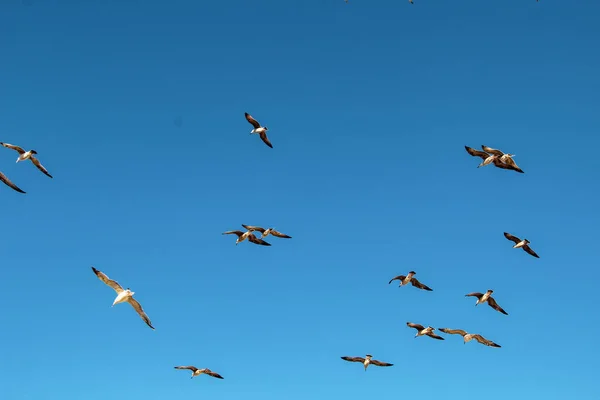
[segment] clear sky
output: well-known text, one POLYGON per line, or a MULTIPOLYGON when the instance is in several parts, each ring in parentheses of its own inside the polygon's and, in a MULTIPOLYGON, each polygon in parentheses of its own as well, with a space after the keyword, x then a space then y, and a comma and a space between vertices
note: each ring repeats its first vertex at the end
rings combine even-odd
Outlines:
POLYGON ((28 194, 22 195, 1 184, 3 301, 0 310, 0 398, 5 399, 105 400, 117 396, 130 399, 355 399, 388 397, 518 399, 599 399, 597 373, 599 316, 596 291, 599 278, 598 234, 600 115, 600 1, 519 0, 491 1, 401 0, 310 0, 144 1, 8 0, 0 2, 0 140, 34 150, 54 178, 45 177, 29 161, 16 164, 17 152, 0 147, 0 169, 28 194), (93 275, 91 265, 133 290, 157 329, 151 331, 126 303, 110 308, 116 294, 93 275), (417 337, 406 321, 479 333, 503 346, 497 350, 450 335, 443 342, 417 337), (512 153, 524 174, 479 165, 463 148, 483 144, 512 153), (268 237, 271 247, 235 242, 235 237, 220 235, 243 224, 271 226, 294 237, 290 240, 268 237), (433 292, 388 283, 389 278, 412 270, 433 292), (509 315, 505 316, 463 294, 489 289, 509 315), (247 111, 268 127, 273 150, 263 144, 243 116, 247 111), (339 357, 368 354, 395 366, 362 368, 339 357), (531 257, 503 237, 504 230, 529 241, 541 259, 531 257), (208 367, 224 376, 224 381, 172 369, 177 365, 208 367))

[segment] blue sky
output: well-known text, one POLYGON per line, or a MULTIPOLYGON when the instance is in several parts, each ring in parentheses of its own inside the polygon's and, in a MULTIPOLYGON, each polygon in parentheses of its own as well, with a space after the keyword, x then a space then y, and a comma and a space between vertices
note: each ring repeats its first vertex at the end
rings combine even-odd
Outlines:
POLYGON ((35 149, 54 179, 42 175, 30 162, 15 164, 16 152, 0 148, 0 170, 28 193, 24 196, 2 185, 3 304, 0 310, 0 395, 7 399, 107 399, 114 395, 147 400, 196 396, 214 399, 358 399, 390 396, 518 398, 547 399, 598 399, 596 376, 598 314, 596 290, 598 278, 598 161, 593 150, 600 144, 599 5, 598 1, 519 0, 495 1, 383 0, 241 1, 10 1, 0 4, 0 141, 35 149), (414 336, 406 321, 478 332, 503 346, 492 349, 451 335, 443 342, 414 336), (116 294, 93 275, 91 265, 133 290, 157 329, 152 332, 126 303, 110 308, 116 294), (484 144, 513 154, 525 174, 483 167, 463 149, 484 144), (241 228, 241 223, 274 227, 294 237, 290 240, 270 238, 271 248, 241 243, 221 232, 241 228), (387 284, 389 278, 412 270, 433 292, 387 284), (463 295, 492 288, 507 317, 463 295), (251 135, 244 111, 268 126, 273 150, 251 135), (503 231, 529 239, 540 260, 512 248, 503 231), (339 358, 366 355, 395 364, 392 368, 362 367, 339 358), (223 381, 172 369, 187 364, 210 368, 226 377, 223 381))

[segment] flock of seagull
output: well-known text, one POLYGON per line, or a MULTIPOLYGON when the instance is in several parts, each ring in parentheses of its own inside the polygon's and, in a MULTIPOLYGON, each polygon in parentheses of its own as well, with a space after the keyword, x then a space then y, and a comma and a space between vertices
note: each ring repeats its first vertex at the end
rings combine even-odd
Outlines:
MULTIPOLYGON (((470 155, 482 158, 483 162, 477 168, 491 164, 499 168, 524 173, 516 164, 512 158, 515 154, 505 153, 487 146, 481 145, 483 151, 479 151, 467 146, 464 147, 470 155)), ((462 329, 438 328, 437 330, 446 334, 457 334, 462 336, 464 345, 473 339, 486 346, 491 347, 500 348, 500 345, 486 338, 480 334, 470 333, 462 329)), ((475 306, 486 303, 493 309, 505 315, 509 315, 496 301, 492 296, 493 290, 489 289, 485 293, 477 292, 468 293, 464 297, 476 297, 477 299, 475 306)), ((434 291, 430 287, 422 283, 415 277, 416 271, 411 271, 406 275, 399 275, 391 279, 387 284, 390 284, 397 279, 400 283, 400 287, 405 286, 410 284, 419 289, 427 291, 434 291)), ((341 359, 350 362, 357 362, 362 363, 366 372, 369 365, 381 366, 384 367, 393 366, 394 364, 373 359, 372 355, 368 354, 364 357, 360 357, 342 356, 341 359)), ((441 340, 445 340, 445 338, 434 333, 436 328, 429 326, 426 327, 420 324, 411 322, 406 322, 407 326, 416 330, 415 338, 422 336, 427 336, 434 339, 441 340)), ((540 258, 529 246, 529 240, 525 239, 521 239, 509 233, 504 232, 505 238, 515 243, 514 248, 521 248, 529 254, 537 258, 540 258)))
MULTIPOLYGON (((472 156, 481 157, 482 161, 477 168, 492 164, 498 168, 525 173, 513 160, 514 155, 483 145, 481 151, 465 146, 466 151, 472 156)), ((124 289, 116 280, 111 279, 104 273, 92 266, 92 270, 99 280, 114 290, 117 295, 113 302, 112 306, 125 302, 129 303, 142 319, 151 329, 155 329, 140 303, 133 297, 135 293, 128 288, 124 289)), ((236 245, 246 240, 257 245, 272 246, 264 238, 270 235, 274 237, 290 239, 292 237, 278 231, 271 227, 267 228, 242 224, 245 231, 237 230, 223 232, 223 235, 233 234, 237 236, 236 245), (256 237, 255 232, 261 233, 261 237, 256 237)), ((3 147, 14 150, 19 153, 16 163, 29 160, 43 173, 52 179, 52 176, 35 156, 38 152, 34 150, 25 151, 22 147, 6 143, 0 142, 3 147)), ((439 331, 449 335, 455 334, 462 335, 464 344, 474 340, 486 346, 500 348, 501 346, 479 334, 471 333, 460 329, 438 328, 439 331)), ((489 289, 485 293, 475 292, 469 293, 464 296, 477 298, 475 305, 486 303, 493 309, 505 315, 509 315, 496 301, 492 296, 493 290, 489 289)), ((416 271, 411 271, 406 275, 398 275, 390 280, 389 284, 396 280, 400 282, 399 287, 410 285, 422 290, 429 291, 433 290, 415 278, 416 271)), ((253 127, 249 135, 257 134, 268 147, 274 148, 267 136, 268 127, 262 125, 246 111, 245 118, 253 127)), ((342 356, 341 359, 350 362, 357 362, 362 363, 366 372, 369 365, 386 367, 394 364, 373 359, 369 353, 363 357, 342 356)), ((407 321, 407 326, 416 330, 414 338, 425 336, 439 340, 446 340, 435 333, 436 328, 407 321)), ((519 238, 504 231, 504 236, 515 244, 512 248, 521 248, 533 257, 540 258, 531 248, 529 240, 519 238)), ((221 375, 207 368, 198 368, 194 366, 174 366, 175 369, 192 371, 191 378, 204 374, 219 379, 224 379, 221 375)), ((0 171, 0 179, 5 184, 20 193, 27 193, 16 185, 4 174, 0 171)), ((413 0, 408 1, 413 4, 413 0)))

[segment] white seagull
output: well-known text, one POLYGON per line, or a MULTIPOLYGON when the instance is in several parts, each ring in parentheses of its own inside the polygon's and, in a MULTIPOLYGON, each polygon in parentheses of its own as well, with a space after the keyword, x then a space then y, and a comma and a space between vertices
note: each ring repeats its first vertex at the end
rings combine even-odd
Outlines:
POLYGON ((114 301, 112 306, 124 302, 128 302, 135 310, 146 323, 150 328, 155 329, 152 325, 150 319, 148 318, 139 302, 132 297, 135 293, 128 288, 124 290, 120 284, 114 280, 109 279, 108 276, 103 273, 92 266, 93 271, 99 279, 107 285, 114 289, 118 294, 114 301))
POLYGON ((247 120, 254 128, 250 133, 251 134, 255 133, 259 135, 265 144, 270 147, 273 148, 273 147, 268 138, 266 134, 266 133, 268 129, 266 126, 264 127, 260 125, 260 123, 249 114, 245 111, 245 116, 247 120))
POLYGON ((521 248, 528 253, 533 256, 537 258, 540 258, 535 251, 532 250, 529 246, 530 242, 526 239, 521 240, 521 239, 517 237, 506 232, 504 232, 504 235, 507 239, 516 243, 513 247, 514 248, 521 248))
POLYGON ((188 369, 192 371, 192 375, 191 377, 192 379, 197 376, 201 374, 206 374, 213 377, 220 379, 224 379, 221 375, 215 372, 214 372, 207 368, 201 369, 199 369, 194 366, 176 366, 175 369, 177 369, 181 370, 188 369))
POLYGON ((21 147, 6 143, 0 142, 0 146, 1 145, 7 148, 12 149, 16 151, 20 154, 16 161, 16 163, 30 159, 35 166, 42 172, 49 177, 53 178, 43 166, 37 158, 32 155, 37 154, 37 150, 32 150, 26 151, 21 147))
POLYGON ((372 359, 372 355, 366 354, 365 358, 361 357, 356 357, 344 356, 340 357, 344 360, 351 362, 359 362, 363 364, 365 372, 366 372, 367 368, 370 364, 377 366, 382 366, 384 367, 389 366, 393 366, 393 364, 372 359))
POLYGON ((487 346, 500 348, 501 346, 485 338, 479 334, 472 334, 460 329, 439 328, 439 331, 443 332, 447 334, 460 334, 463 338, 463 343, 465 344, 473 339, 474 339, 480 343, 487 346))

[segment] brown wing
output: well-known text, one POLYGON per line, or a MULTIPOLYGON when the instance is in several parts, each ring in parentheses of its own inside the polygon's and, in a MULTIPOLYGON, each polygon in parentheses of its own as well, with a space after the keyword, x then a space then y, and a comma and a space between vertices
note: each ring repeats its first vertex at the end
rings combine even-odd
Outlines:
POLYGON ((516 244, 520 243, 522 241, 519 238, 506 232, 504 232, 504 236, 509 240, 514 242, 516 244))
POLYGON ((494 309, 506 315, 508 315, 497 303, 490 295, 487 300, 488 305, 494 309))
POLYGON ((393 366, 393 364, 371 359, 370 362, 370 364, 374 364, 373 365, 386 367, 387 366, 393 366))
POLYGON ((260 125, 258 121, 254 119, 251 115, 246 112, 245 115, 245 117, 250 124, 256 129, 260 128, 260 125))
POLYGON ((155 329, 152 325, 150 319, 148 318, 139 302, 132 297, 128 297, 127 302, 132 305, 132 306, 135 310, 146 323, 150 328, 155 329))
POLYGON ((91 267, 96 276, 104 283, 114 289, 118 294, 122 292, 123 290, 122 286, 116 281, 111 279, 106 275, 92 266, 93 267, 91 267))
POLYGON ((221 375, 217 373, 212 371, 209 369, 205 369, 204 372, 206 374, 213 377, 220 379, 224 379, 221 375))
POLYGON ((465 297, 472 296, 476 297, 480 299, 483 295, 482 293, 476 292, 471 292, 473 293, 466 294, 465 297))
POLYGON ((420 289, 426 290, 428 291, 432 291, 432 289, 418 281, 417 279, 413 277, 411 280, 412 285, 420 289))
POLYGON ((23 193, 25 194, 26 192, 21 189, 8 179, 8 177, 1 172, 0 173, 0 180, 5 184, 13 189, 18 192, 23 193))
POLYGON ((466 331, 459 329, 440 328, 437 329, 440 331, 449 334, 461 334, 459 335, 464 336, 468 333, 466 331))
POLYGON ((260 245, 269 246, 271 246, 271 244, 263 240, 258 238, 253 234, 252 233, 248 236, 248 240, 253 243, 260 245))
POLYGON ((409 322, 408 322, 405 324, 409 327, 417 329, 419 331, 423 330, 425 328, 422 325, 409 322))
POLYGON ((277 237, 282 238, 292 238, 292 237, 279 232, 273 229, 272 228, 270 234, 277 237))
POLYGON ((32 156, 31 155, 30 159, 37 168, 46 175, 50 177, 51 178, 53 178, 43 166, 38 159, 32 156))
POLYGON ((265 231, 265 229, 261 227, 257 226, 251 226, 243 224, 242 225, 243 227, 249 231, 253 232, 254 231, 258 231, 262 233, 266 232, 265 231))
POLYGON ((344 360, 351 362, 359 362, 364 363, 365 359, 365 358, 360 357, 356 357, 342 356, 341 358, 344 360))
POLYGON ((24 154, 25 152, 25 150, 21 148, 21 147, 6 143, 0 142, 1 145, 7 148, 15 150, 20 154, 24 154))
POLYGON ((428 336, 435 339, 442 340, 446 340, 442 337, 437 335, 432 332, 428 333, 427 336, 428 336))
POLYGON ((490 155, 484 152, 480 151, 479 151, 467 146, 465 146, 466 151, 470 154, 470 155, 479 157, 483 159, 484 160, 488 158, 489 156, 490 155))
POLYGON ((504 154, 502 151, 483 145, 482 146, 483 151, 487 152, 487 153, 499 156, 505 155, 504 154))
POLYGON ((493 161, 493 164, 497 167, 503 169, 514 170, 521 173, 525 173, 518 167, 514 166, 510 164, 503 163, 499 158, 495 158, 493 161))
POLYGON ((246 232, 238 231, 240 230, 235 230, 233 231, 229 231, 221 233, 224 234, 234 234, 238 236, 239 237, 245 233, 246 232))
POLYGON ((199 369, 193 366, 177 366, 173 368, 181 370, 187 369, 192 371, 195 372, 199 369))
POLYGON ((398 275, 400 276, 397 276, 393 278, 389 281, 389 285, 392 281, 397 280, 403 281, 406 277, 407 276, 402 275, 398 275))
POLYGON ((262 131, 264 132, 260 132, 260 136, 262 140, 265 144, 271 148, 273 148, 273 147, 266 134, 266 132, 262 131))
POLYGON ((531 255, 537 258, 541 258, 527 245, 524 245, 523 247, 524 251, 525 251, 531 255))
POLYGON ((482 336, 478 334, 475 334, 471 337, 480 343, 485 345, 488 346, 500 348, 501 346, 491 341, 486 339, 482 336))

